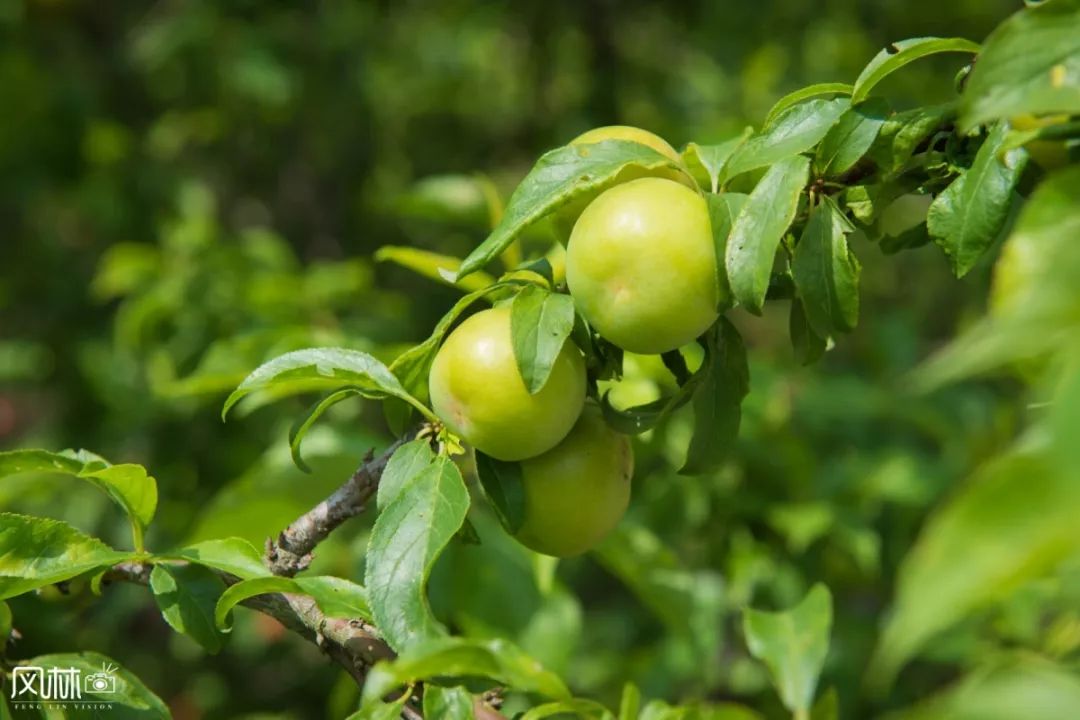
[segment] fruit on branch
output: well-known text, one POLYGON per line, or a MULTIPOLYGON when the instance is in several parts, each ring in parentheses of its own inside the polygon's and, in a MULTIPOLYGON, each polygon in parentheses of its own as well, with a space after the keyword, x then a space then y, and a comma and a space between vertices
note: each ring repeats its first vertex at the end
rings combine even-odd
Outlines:
POLYGON ((707 204, 700 194, 668 179, 641 178, 608 189, 589 204, 574 226, 567 249, 566 270, 567 284, 581 313, 603 337, 625 350, 642 354, 664 353, 693 341, 717 320, 720 299, 717 278, 717 264, 707 204))
POLYGON ((616 526, 628 507, 633 469, 633 453, 629 438, 612 430, 604 421, 599 407, 589 402, 585 407, 575 426, 564 440, 546 453, 520 463, 525 494, 525 519, 515 537, 526 546, 540 553, 562 557, 578 555, 594 547, 616 526))
POLYGON ((452 431, 479 450, 497 459, 511 461, 532 457, 551 449, 565 437, 580 415, 586 393, 586 371, 583 357, 575 345, 568 340, 556 359, 546 384, 535 394, 529 394, 517 366, 511 340, 510 307, 502 306, 479 312, 467 319, 449 335, 433 361, 429 377, 430 396, 434 411, 452 431))

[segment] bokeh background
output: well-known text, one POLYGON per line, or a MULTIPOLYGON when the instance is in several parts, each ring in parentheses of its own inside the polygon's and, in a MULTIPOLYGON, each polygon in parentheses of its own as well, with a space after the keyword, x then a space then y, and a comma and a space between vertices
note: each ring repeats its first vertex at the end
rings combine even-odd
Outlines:
MULTIPOLYGON (((150 548, 229 534, 258 543, 342 481, 366 450, 391 440, 377 404, 342 404, 309 437, 304 451, 315 472, 306 476, 290 464, 285 432, 304 402, 252 406, 223 425, 218 412, 224 395, 262 359, 310 344, 366 349, 387 360, 425 335, 460 292, 372 257, 384 245, 408 245, 462 256, 487 234, 493 195, 505 197, 540 153, 593 126, 620 123, 647 127, 677 145, 720 141, 755 123, 783 93, 812 82, 851 81, 884 43, 913 36, 958 35, 978 40, 1021 4, 1015 0, 791 0, 652 2, 341 2, 0 0, 0 447, 86 447, 112 460, 145 463, 163 494, 150 548)), ((788 345, 786 305, 760 319, 734 315, 751 349, 751 390, 736 458, 710 478, 675 475, 691 431, 684 415, 640 442, 632 510, 616 538, 597 553, 553 566, 511 544, 481 509, 474 514, 483 545, 455 545, 439 563, 430 593, 436 610, 457 633, 508 635, 565 676, 575 691, 613 704, 624 681, 635 680, 648 698, 733 700, 784 717, 762 666, 748 657, 738 624, 741 606, 787 607, 819 580, 834 592, 837 621, 822 687, 837 687, 845 717, 858 718, 923 697, 960 674, 990 647, 1036 643, 1042 614, 1076 601, 1075 594, 1039 589, 963 623, 908 669, 884 699, 865 693, 861 677, 894 588, 897 567, 936 500, 1016 434, 1024 399, 1018 383, 1006 379, 969 382, 924 396, 911 393, 905 375, 984 308, 990 260, 958 282, 934 245, 890 258, 867 242, 854 248, 864 266, 862 322, 817 367, 798 367, 788 345)), ((102 651, 133 669, 185 720, 253 717, 338 718, 354 707, 356 689, 317 651, 254 613, 241 612, 229 646, 216 657, 168 630, 144 589, 112 586, 101 599, 77 588, 14 601, 19 656, 82 649, 102 651)), ((124 547, 124 523, 103 496, 62 479, 29 477, 0 484, 0 508, 58 517, 124 547)), ((948 100, 959 59, 945 56, 913 65, 880 88, 899 108, 948 100)), ((348 523, 318 554, 318 569, 359 579, 370 515, 348 523)), ((655 363, 631 358, 623 393, 649 400, 669 381, 655 363)))

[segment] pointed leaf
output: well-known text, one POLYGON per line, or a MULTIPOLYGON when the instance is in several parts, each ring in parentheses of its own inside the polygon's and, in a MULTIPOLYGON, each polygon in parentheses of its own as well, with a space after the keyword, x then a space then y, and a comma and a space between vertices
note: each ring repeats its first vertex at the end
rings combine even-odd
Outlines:
POLYGON ((475 720, 473 695, 466 688, 459 686, 447 688, 432 684, 427 684, 424 689, 423 706, 425 718, 444 718, 448 720, 475 720))
POLYGON ((375 252, 374 259, 379 262, 391 262, 414 271, 428 278, 444 284, 459 288, 468 292, 473 292, 493 284, 496 280, 487 273, 479 272, 455 282, 455 277, 462 261, 458 258, 408 246, 382 246, 375 252))
POLYGON ((870 148, 882 127, 889 112, 888 103, 881 99, 874 98, 846 110, 829 130, 818 146, 814 162, 815 169, 818 174, 826 176, 838 176, 850 169, 870 148))
POLYGON ((821 358, 827 348, 827 340, 816 333, 810 325, 801 301, 797 297, 792 300, 789 318, 789 332, 795 356, 800 365, 811 365, 821 358))
POLYGON ((166 622, 176 631, 190 636, 211 654, 217 653, 222 647, 223 639, 214 622, 214 607, 225 588, 224 582, 213 572, 198 565, 178 565, 156 564, 150 574, 150 588, 166 622))
POLYGON ((79 670, 82 678, 105 671, 115 679, 115 692, 99 695, 93 695, 93 699, 114 705, 113 711, 103 711, 102 716, 109 716, 118 709, 124 708, 136 711, 124 716, 135 716, 149 720, 168 720, 172 717, 166 704, 131 672, 108 657, 94 652, 81 652, 44 655, 25 660, 21 664, 39 667, 47 670, 51 668, 63 669, 72 668, 79 670))
POLYGON ((500 522, 509 534, 514 535, 523 525, 525 513, 525 494, 520 464, 516 462, 510 462, 498 460, 476 450, 475 455, 478 479, 500 522))
POLYGON ((812 98, 835 95, 843 95, 850 96, 853 89, 852 85, 841 83, 820 83, 798 89, 778 100, 769 111, 762 126, 767 127, 773 123, 783 112, 796 105, 812 98))
POLYGON ((728 457, 737 439, 741 416, 741 404, 749 390, 749 372, 745 346, 737 330, 726 317, 721 317, 716 326, 709 334, 710 345, 706 359, 707 374, 693 396, 694 428, 685 464, 679 471, 680 474, 700 474, 717 469, 728 457))
POLYGON ((132 553, 118 551, 60 521, 0 512, 0 599, 12 597, 92 571, 105 568, 136 556, 132 553))
POLYGON ((262 556, 252 544, 242 538, 224 538, 209 540, 195 544, 161 555, 161 559, 175 560, 183 560, 230 574, 242 579, 270 576, 270 572, 263 563, 262 556))
POLYGON ((442 635, 444 631, 431 612, 426 595, 425 584, 435 561, 463 524, 469 505, 469 496, 459 471, 449 458, 441 456, 402 485, 394 498, 387 498, 375 523, 368 546, 365 582, 375 622, 391 647, 399 652, 423 640, 442 635))
POLYGON ((960 128, 965 132, 978 125, 1023 114, 1041 115, 1055 113, 1080 114, 1080 2, 1076 0, 1054 0, 1023 9, 998 26, 989 36, 974 68, 968 77, 961 101, 960 128))
MULTIPOLYGON (((739 193, 706 194, 706 199, 709 211, 715 251, 718 259, 725 258, 728 240, 735 220, 745 204, 749 196, 739 193)), ((731 303, 731 291, 726 268, 722 262, 717 262, 717 268, 718 298, 722 307, 731 303)))
POLYGON ((379 481, 376 499, 378 510, 383 510, 394 500, 416 479, 417 475, 424 471, 438 458, 426 439, 416 439, 404 444, 395 451, 388 462, 379 481))
POLYGON ((571 715, 584 720, 606 720, 612 717, 606 707, 596 701, 582 698, 570 699, 547 703, 533 707, 520 716, 520 720, 543 720, 550 717, 571 715))
POLYGON ((66 474, 89 481, 103 491, 125 511, 131 519, 136 548, 141 550, 143 532, 153 519, 157 503, 157 487, 155 479, 149 475, 142 466, 134 464, 112 465, 96 454, 83 450, 68 450, 58 453, 41 450, 17 450, 0 453, 0 478, 27 472, 53 472, 66 474))
POLYGON ((516 362, 524 383, 530 394, 535 394, 543 388, 550 376, 553 366, 573 328, 575 315, 573 299, 568 294, 553 293, 534 285, 526 285, 515 297, 511 306, 511 340, 516 362))
POLYGON ((978 44, 962 38, 946 38, 924 37, 899 41, 891 44, 877 54, 864 69, 856 80, 851 99, 852 103, 858 103, 866 99, 873 88, 891 73, 916 60, 933 54, 951 52, 960 52, 972 54, 978 53, 980 48, 978 44))
POLYGON ((230 613, 235 606, 250 598, 264 594, 283 593, 310 596, 322 612, 329 617, 372 620, 366 593, 363 587, 344 579, 332 576, 306 576, 294 578, 271 576, 245 580, 228 587, 218 600, 214 612, 215 625, 223 632, 230 632, 232 627, 230 613))
POLYGON ((808 150, 819 142, 850 104, 846 97, 831 100, 815 99, 800 103, 783 112, 773 123, 742 143, 729 159, 724 170, 725 177, 730 178, 744 172, 776 163, 808 150))
POLYGON ((747 127, 739 136, 715 145, 701 145, 690 142, 682 154, 685 163, 693 176, 702 184, 710 188, 713 193, 718 192, 720 181, 724 174, 724 167, 727 161, 734 152, 752 133, 752 128, 747 127))
POLYGON ((831 200, 826 197, 811 213, 795 251, 792 263, 792 274, 807 318, 815 333, 822 338, 852 330, 857 322, 859 305, 858 284, 860 269, 858 261, 850 250, 845 232, 851 229, 850 224, 831 200))
POLYGON ((629 168, 658 169, 666 166, 677 167, 676 162, 643 144, 620 140, 607 140, 597 143, 559 147, 544 154, 510 197, 501 221, 484 242, 466 257, 457 274, 458 281, 483 267, 502 253, 526 227, 580 195, 597 192, 615 183, 622 172, 629 168))
POLYGON ((778 162, 771 167, 751 193, 734 222, 726 247, 725 262, 728 278, 735 299, 754 314, 761 314, 776 253, 782 238, 790 226, 797 211, 799 198, 808 180, 809 160, 801 155, 778 162))
POLYGON ((927 217, 928 233, 947 255, 954 272, 959 278, 965 275, 993 242, 1004 226, 1013 200, 1013 192, 1027 161, 1027 154, 1021 149, 1009 150, 1001 160, 997 155, 1007 133, 1007 126, 1000 122, 991 132, 979 150, 970 169, 952 182, 931 204, 927 217))
POLYGON ((397 688, 432 678, 487 678, 516 691, 536 694, 555 699, 569 698, 569 693, 563 681, 511 643, 501 639, 479 640, 454 637, 428 640, 407 649, 393 662, 380 662, 371 671, 363 690, 364 703, 384 697, 397 688))
POLYGON ((750 653, 767 665, 774 683, 785 706, 794 712, 805 712, 812 706, 820 673, 828 651, 830 629, 832 621, 832 601, 830 592, 824 585, 816 584, 798 605, 786 611, 775 613, 760 611, 748 608, 744 611, 743 627, 750 653))

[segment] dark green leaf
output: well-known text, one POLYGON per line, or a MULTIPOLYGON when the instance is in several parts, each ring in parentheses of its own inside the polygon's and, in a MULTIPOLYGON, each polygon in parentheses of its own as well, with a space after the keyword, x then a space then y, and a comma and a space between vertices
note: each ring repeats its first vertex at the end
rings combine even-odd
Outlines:
MULTIPOLYGON (((716 256, 718 260, 725 258, 728 240, 735 220, 745 204, 749 196, 739 193, 721 193, 706 195, 716 256)), ((731 303, 731 291, 726 269, 724 263, 717 261, 718 298, 721 308, 731 303)))
POLYGON ((516 462, 506 462, 488 456, 477 450, 475 454, 477 473, 480 483, 500 522, 510 535, 516 534, 524 521, 525 509, 525 495, 520 464, 516 462))
POLYGON ((857 321, 859 307, 858 284, 860 269, 859 263, 849 249, 846 234, 851 228, 850 224, 831 200, 826 196, 812 211, 794 253, 792 264, 792 274, 807 318, 818 337, 827 337, 853 329, 857 321))
POLYGON ((810 715, 810 720, 839 720, 839 704, 838 695, 835 687, 830 687, 827 691, 822 694, 818 700, 813 706, 810 715))
POLYGON ((171 715, 165 703, 126 668, 121 667, 109 657, 93 652, 45 654, 21 662, 26 665, 40 667, 46 670, 53 668, 63 669, 72 668, 79 670, 82 677, 104 672, 115 679, 115 692, 99 695, 88 693, 86 699, 98 700, 112 704, 112 708, 101 713, 101 717, 113 717, 124 720, 131 718, 144 718, 148 720, 169 720, 171 715))
POLYGON ((701 145, 690 142, 682 154, 684 161, 691 173, 699 183, 711 189, 713 193, 718 192, 720 180, 724 175, 724 166, 733 153, 752 133, 752 128, 747 127, 739 136, 715 145, 701 145))
POLYGON ((13 620, 12 613, 9 606, 6 602, 0 601, 0 658, 3 657, 4 651, 12 629, 12 624, 13 620))
POLYGON ((427 601, 425 585, 435 560, 461 527, 469 506, 469 496, 458 469, 449 458, 441 456, 402 485, 394 498, 387 497, 373 528, 368 547, 365 581, 375 621, 390 646, 399 652, 421 641, 443 634, 444 630, 432 614, 427 601))
POLYGON ((370 672, 363 690, 364 703, 385 697, 396 688, 433 678, 487 678, 516 691, 537 694, 555 699, 569 698, 569 692, 561 680, 515 646, 504 640, 480 640, 450 637, 430 640, 416 645, 403 652, 393 662, 379 662, 370 672))
POLYGON ((209 540, 182 548, 159 556, 163 559, 171 559, 184 560, 228 573, 242 579, 248 579, 267 576, 271 574, 265 566, 258 550, 247 541, 240 538, 223 538, 209 540))
POLYGON ((761 314, 776 253, 781 239, 791 225, 797 211, 799 198, 808 180, 809 160, 802 156, 793 156, 772 165, 750 195, 735 220, 729 237, 725 255, 725 265, 734 298, 747 309, 756 314, 761 314))
POLYGON ((816 333, 810 325, 801 301, 796 297, 791 304, 789 319, 789 332, 796 359, 801 365, 811 365, 821 358, 827 348, 827 340, 816 333))
POLYGON ((690 380, 691 374, 687 365, 686 360, 681 351, 677 349, 676 350, 668 351, 661 354, 661 359, 665 367, 672 375, 679 386, 685 385, 690 380))
POLYGON ((954 273, 959 277, 965 275, 993 242, 1005 224, 1013 199, 1013 192, 1027 161, 1027 153, 1019 149, 1007 152, 1002 160, 997 155, 1007 132, 1007 126, 1002 123, 995 126, 979 150, 970 169, 951 183, 931 204, 927 218, 928 232, 949 258, 954 273))
POLYGON ((721 317, 709 334, 710 345, 704 366, 706 375, 693 396, 694 430, 684 466, 679 470, 679 474, 699 474, 712 471, 721 466, 730 453, 737 439, 741 416, 741 404, 749 390, 749 372, 745 346, 737 330, 726 317, 721 317))
POLYGON ((562 349, 573 328, 575 313, 573 300, 569 295, 550 292, 534 285, 526 285, 515 297, 511 306, 511 340, 516 362, 524 383, 530 394, 535 394, 543 388, 562 349))
POLYGON ((323 613, 329 617, 371 620, 372 618, 364 588, 347 580, 332 576, 305 576, 294 578, 271 576, 245 580, 228 587, 218 600, 214 612, 215 627, 224 632, 231 631, 230 613, 235 606, 253 597, 264 594, 285 593, 308 596, 312 599, 323 613))
POLYGON ((882 127, 889 112, 888 102, 875 98, 852 107, 845 111, 822 139, 818 146, 814 162, 815 172, 821 175, 830 176, 841 175, 853 166, 870 148, 882 127))
POLYGON ((0 512, 0 599, 4 599, 131 559, 135 554, 114 550, 95 538, 90 537, 60 521, 0 512))
POLYGON ((253 392, 268 391, 279 397, 323 389, 337 389, 344 385, 354 387, 360 394, 370 398, 395 397, 408 403, 424 414, 431 415, 429 411, 404 388, 396 376, 381 362, 369 354, 360 351, 342 348, 312 348, 287 353, 265 363, 251 373, 227 398, 222 411, 223 418, 238 401, 253 392))
POLYGON ((843 95, 850 96, 854 86, 842 83, 818 83, 796 90, 777 101, 769 111, 766 116, 763 126, 768 128, 783 112, 796 105, 812 98, 835 95, 843 95))
POLYGON ((987 39, 976 64, 968 78, 961 102, 960 128, 966 131, 978 125, 1023 114, 1080 113, 1080 3, 1076 0, 1055 0, 1021 10, 995 29, 987 39))
POLYGON ((374 259, 381 262, 389 261, 414 271, 430 279, 471 292, 484 288, 494 283, 495 279, 487 273, 477 272, 469 277, 454 281, 462 261, 458 258, 408 246, 382 246, 375 252, 374 259))
POLYGON ((725 177, 730 178, 747 171, 774 164, 808 150, 819 142, 850 104, 846 97, 832 100, 814 99, 798 104, 785 111, 770 125, 741 144, 728 160, 724 171, 725 177))
POLYGON ((112 465, 96 454, 83 450, 68 450, 58 453, 41 450, 17 450, 0 453, 0 478, 28 472, 50 472, 66 474, 89 481, 103 491, 125 511, 131 520, 132 530, 136 549, 141 551, 143 532, 153 519, 158 499, 156 482, 142 466, 134 464, 112 465))
POLYGON ((894 236, 883 236, 878 243, 882 252, 888 255, 895 254, 903 250, 921 247, 930 242, 930 237, 925 223, 921 223, 894 236))
POLYGON ((920 146, 949 123, 955 115, 955 107, 952 103, 912 109, 896 114, 885 120, 875 141, 868 154, 886 174, 893 174, 902 169, 920 146))
POLYGON ((809 710, 813 702, 818 679, 828 651, 830 630, 832 619, 832 599, 828 589, 824 585, 816 584, 798 605, 786 611, 775 613, 760 611, 748 608, 744 611, 743 627, 750 653, 768 666, 772 679, 785 706, 794 712, 809 710))
POLYGON ((204 567, 192 564, 182 565, 156 564, 151 573, 150 586, 157 604, 166 622, 176 631, 190 636, 210 653, 217 653, 222 647, 223 639, 214 622, 214 611, 216 603, 225 589, 225 585, 217 575, 204 567))
POLYGON ((695 390, 704 378, 704 374, 699 372, 692 376, 690 380, 671 396, 648 403, 620 410, 610 404, 607 392, 601 400, 601 408, 606 422, 620 433, 633 435, 641 434, 657 426, 672 413, 687 403, 692 397, 695 390))
POLYGON ((895 42, 879 52, 861 72, 855 83, 852 95, 852 103, 858 103, 867 98, 873 87, 890 74, 916 60, 933 54, 949 52, 979 53, 979 44, 962 38, 947 38, 925 37, 895 42))
POLYGON ((321 415, 334 405, 343 400, 359 395, 363 395, 362 391, 356 388, 347 387, 329 394, 314 404, 308 411, 306 415, 298 419, 289 430, 289 443, 291 456, 294 463, 299 469, 305 472, 310 472, 310 467, 303 461, 300 451, 302 442, 308 431, 321 415))
POLYGON ((615 183, 623 172, 630 168, 656 169, 667 166, 677 167, 676 163, 648 146, 634 142, 619 140, 606 140, 599 143, 559 147, 543 155, 511 196, 499 224, 483 243, 469 254, 463 262, 457 276, 458 280, 480 269, 503 252, 526 227, 580 195, 597 192, 615 183))

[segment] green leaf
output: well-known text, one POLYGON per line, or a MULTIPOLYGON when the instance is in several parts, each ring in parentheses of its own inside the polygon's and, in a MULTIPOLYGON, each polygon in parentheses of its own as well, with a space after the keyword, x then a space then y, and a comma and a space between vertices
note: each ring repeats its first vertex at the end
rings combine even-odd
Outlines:
POLYGON ((738 331, 726 317, 721 317, 709 334, 709 346, 706 359, 707 374, 693 396, 694 428, 685 463, 679 471, 680 474, 701 474, 717 469, 727 459, 738 437, 742 402, 749 390, 749 371, 745 347, 738 331))
POLYGON ((6 602, 0 601, 0 657, 2 657, 12 629, 13 616, 9 606, 6 602))
POLYGON ((914 154, 916 149, 948 124, 954 118, 956 110, 953 103, 916 108, 895 114, 885 120, 872 147, 868 153, 888 176, 902 169, 914 154))
POLYGON ((641 693, 639 689, 635 684, 629 682, 624 685, 620 701, 618 720, 638 720, 639 712, 641 704, 641 693))
POLYGON ((770 275, 780 241, 792 223, 798 207, 799 198, 808 181, 809 159, 795 155, 772 165, 751 193, 735 220, 726 246, 725 263, 728 278, 735 299, 749 311, 760 315, 768 288, 770 275))
POLYGON ((1058 473, 1042 451, 1015 451, 988 464, 931 517, 900 567, 894 604, 877 647, 870 669, 871 682, 879 688, 886 687, 900 667, 932 638, 978 608, 1003 597, 1023 583, 1054 567, 1064 556, 1080 547, 1080 539, 1076 532, 1076 519, 1080 514, 1080 485, 1072 473, 1058 473))
POLYGON ((747 608, 744 612, 743 627, 749 649, 752 655, 765 663, 769 669, 772 679, 785 706, 794 712, 809 710, 813 702, 818 679, 828 651, 830 629, 832 621, 832 599, 828 589, 823 584, 816 584, 800 603, 787 611, 772 613, 747 608))
POLYGON ((912 708, 887 715, 884 720, 937 720, 941 718, 952 720, 1059 720, 1073 716, 1080 705, 1080 683, 1074 671, 1032 655, 998 659, 972 672, 955 685, 912 708))
POLYGON ((380 479, 376 499, 378 510, 383 510, 411 484, 418 474, 428 469, 430 465, 436 461, 437 457, 430 444, 426 439, 416 439, 404 444, 395 451, 388 462, 380 479))
POLYGON ((462 261, 458 258, 408 246, 382 246, 374 254, 375 260, 381 262, 388 261, 414 271, 428 278, 469 292, 473 292, 493 284, 496 280, 487 273, 477 272, 469 277, 454 281, 462 261))
POLYGON ((831 687, 821 695, 817 702, 812 707, 809 720, 839 720, 839 701, 837 692, 835 687, 831 687))
POLYGON ((430 610, 425 589, 426 582, 437 557, 462 526, 469 506, 469 496, 459 471, 449 458, 440 456, 401 485, 394 497, 384 497, 381 511, 375 523, 368 546, 365 582, 375 622, 391 647, 399 653, 420 641, 441 635, 444 631, 430 610))
POLYGON ((638 143, 620 140, 607 140, 593 144, 564 146, 545 153, 511 196, 499 224, 483 243, 471 252, 463 262, 457 275, 457 281, 483 267, 502 253, 525 228, 580 195, 597 192, 617 182, 624 171, 631 168, 656 169, 664 167, 678 167, 675 162, 649 147, 638 143))
MULTIPOLYGON (((716 256, 718 259, 725 258, 728 240, 735 220, 750 196, 739 193, 706 194, 716 256)), ((731 291, 726 269, 723 263, 717 262, 717 281, 719 290, 718 294, 721 306, 730 303, 731 291)))
POLYGON ((813 208, 793 256, 791 270, 807 318, 815 333, 821 337, 833 336, 838 332, 847 332, 853 329, 858 319, 859 302, 858 287, 860 265, 848 246, 846 233, 853 228, 829 197, 824 197, 819 205, 813 208))
POLYGON ((928 233, 945 252, 957 277, 965 275, 996 238, 1005 224, 1012 202, 1014 189, 1027 162, 1027 153, 1020 149, 1007 152, 1002 160, 997 155, 1007 133, 1007 126, 1003 122, 994 127, 978 152, 970 169, 952 182, 931 204, 927 217, 928 233))
POLYGON ((83 450, 68 450, 58 453, 41 450, 16 450, 0 453, 0 478, 28 472, 52 472, 66 474, 89 481, 104 492, 124 510, 131 520, 133 537, 136 550, 142 550, 142 540, 145 529, 153 519, 158 499, 156 482, 142 466, 134 464, 112 465, 96 454, 83 450))
POLYGON ((0 513, 0 599, 12 597, 92 571, 105 568, 133 558, 136 554, 114 550, 99 540, 88 536, 63 522, 8 513, 0 513))
POLYGON ((601 409, 606 422, 620 433, 633 435, 640 434, 654 428, 674 412, 690 401, 695 390, 704 378, 705 373, 699 372, 694 374, 686 384, 682 386, 672 395, 645 404, 623 409, 614 408, 608 399, 610 391, 601 398, 601 409))
POLYGON ((889 112, 888 103, 881 99, 874 98, 846 110, 824 136, 818 146, 814 162, 815 173, 826 176, 838 176, 850 169, 870 148, 882 127, 889 112))
POLYGON ((888 75, 916 60, 933 54, 951 52, 978 53, 980 48, 978 44, 962 38, 948 38, 922 37, 895 42, 879 52, 861 72, 854 85, 851 102, 855 105, 867 98, 871 90, 888 75))
POLYGON ((309 596, 327 617, 370 620, 372 616, 369 608, 367 595, 363 587, 344 579, 332 576, 306 576, 294 578, 270 576, 244 580, 228 587, 218 600, 214 612, 214 621, 217 628, 223 632, 230 632, 232 627, 229 615, 235 606, 253 597, 264 594, 283 593, 309 596))
POLYGON ((853 89, 852 85, 841 83, 818 83, 796 90, 783 97, 774 104, 767 114, 763 126, 768 127, 783 113, 792 107, 809 99, 823 96, 842 95, 851 96, 853 89))
POLYGON ((753 131, 748 127, 739 136, 715 145, 700 145, 696 143, 689 143, 682 154, 683 159, 691 173, 699 183, 711 189, 712 193, 718 192, 720 181, 724 174, 724 167, 727 161, 737 148, 750 137, 753 131))
POLYGON ((808 150, 819 142, 843 113, 850 107, 850 103, 845 97, 831 100, 815 99, 800 103, 783 112, 773 123, 742 143, 729 159, 725 168, 725 177, 730 178, 747 171, 774 164, 808 150))
POLYGON ((475 716, 473 709, 474 703, 472 694, 462 686, 447 688, 432 684, 427 684, 424 689, 423 706, 425 718, 444 718, 448 720, 474 720, 475 716))
POLYGON ((511 340, 516 362, 524 383, 530 394, 535 394, 543 388, 561 351, 574 326, 575 311, 573 299, 567 294, 553 293, 534 285, 526 285, 515 297, 511 306, 511 340))
POLYGON ((1080 3, 1075 0, 1054 0, 1021 10, 997 27, 986 40, 977 62, 969 76, 961 99, 960 130, 967 131, 978 125, 1023 114, 1080 113, 1080 3))
POLYGON ((580 698, 575 698, 537 705, 521 715, 520 720, 542 720, 550 717, 571 714, 579 718, 604 720, 612 717, 610 711, 604 706, 596 701, 580 698))
POLYGON ((270 576, 270 572, 263 563, 260 553, 251 543, 240 538, 223 538, 209 540, 195 544, 161 555, 161 559, 174 560, 184 560, 228 573, 242 579, 270 576))
POLYGON ((223 418, 234 405, 249 394, 259 391, 271 391, 278 397, 322 389, 337 389, 346 384, 365 397, 372 398, 393 397, 405 401, 426 415, 431 414, 421 403, 408 393, 396 376, 382 362, 364 352, 342 348, 312 348, 287 353, 265 363, 248 375, 226 400, 222 412, 223 418))
POLYGON ((94 652, 81 652, 44 655, 21 661, 21 664, 40 667, 46 670, 53 668, 61 669, 74 668, 79 670, 82 678, 104 671, 115 679, 115 692, 100 695, 87 693, 87 698, 109 703, 114 707, 102 713, 103 716, 122 718, 139 718, 169 720, 171 715, 166 704, 131 672, 108 657, 94 652))
POLYGON ((475 457, 478 479, 500 522, 509 534, 515 535, 524 522, 525 510, 525 494, 520 463, 498 460, 476 450, 475 457))
POLYGON ((314 404, 308 409, 307 414, 297 420, 289 430, 289 452, 292 456, 293 465, 310 474, 311 469, 300 455, 300 446, 311 427, 326 411, 343 400, 359 395, 364 395, 362 391, 356 388, 347 387, 334 391, 314 404))
POLYGON ((215 654, 222 648, 223 639, 214 622, 214 611, 216 603, 225 589, 225 584, 216 574, 202 566, 192 564, 184 565, 156 564, 150 575, 150 587, 164 619, 176 631, 190 636, 210 653, 215 654))
POLYGON ((381 700, 376 700, 365 703, 361 709, 347 717, 346 720, 399 720, 403 709, 410 696, 409 693, 403 693, 400 697, 388 703, 381 700))
POLYGON ((483 640, 449 637, 429 640, 415 645, 403 652, 393 662, 381 662, 372 667, 363 690, 364 703, 383 698, 396 688, 435 678, 487 678, 518 692, 532 693, 555 699, 566 699, 570 695, 563 681, 512 644, 502 639, 483 640))
POLYGON ((789 333, 796 359, 802 365, 811 365, 821 358, 827 348, 827 340, 816 333, 810 325, 801 301, 797 297, 792 300, 789 317, 789 333))

